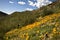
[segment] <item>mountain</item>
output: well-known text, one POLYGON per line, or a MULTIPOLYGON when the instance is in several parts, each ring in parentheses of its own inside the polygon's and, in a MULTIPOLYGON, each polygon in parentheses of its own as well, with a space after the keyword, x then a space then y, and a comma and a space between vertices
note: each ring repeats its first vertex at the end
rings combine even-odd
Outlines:
POLYGON ((60 30, 59 30, 60 28, 59 27, 60 25, 59 25, 60 24, 60 0, 56 1, 51 4, 50 4, 46 6, 41 7, 41 8, 32 11, 24 11, 24 12, 15 12, 10 15, 6 16, 6 18, 4 17, 4 21, 2 21, 0 22, 0 38, 1 40, 25 40, 26 39, 26 40, 40 40, 40 39, 42 40, 45 39, 45 36, 48 37, 48 38, 46 38, 48 40, 49 38, 50 40, 55 40, 55 38, 57 38, 58 40, 60 40, 59 37, 60 37, 60 34, 59 33, 60 33, 60 30), (59 25, 59 26, 56 26, 56 25, 59 25), (36 34, 36 31, 37 31, 37 34, 36 34), (23 35, 23 38, 22 38, 22 35, 23 35), (42 38, 40 38, 41 36, 42 38), (53 36, 50 36, 53 35, 53 36), (46 33, 48 33, 46 34, 46 33), (58 36, 56 37, 56 36, 58 36), (58 32, 58 33, 57 33, 58 32), (55 35, 56 34, 56 35, 55 35), (57 34, 58 34, 58 35, 57 34), (45 35, 45 36, 44 35, 45 35), (51 37, 52 37, 52 38, 51 37), (58 37, 58 38, 57 37, 58 37))
POLYGON ((34 11, 14 12, 14 13, 10 15, 8 20, 5 20, 3 23, 5 27, 5 29, 4 29, 6 32, 5 32, 5 35, 3 37, 6 40, 60 40, 60 30, 59 29, 60 29, 60 25, 59 25, 60 24, 60 0, 58 0, 52 3, 53 3, 46 6, 44 6, 36 10, 33 10, 34 11), (8 22, 8 25, 7 25, 8 22), (6 29, 8 29, 6 30, 6 29), (7 31, 8 30, 8 31, 7 31))
POLYGON ((5 17, 9 14, 3 13, 5 12, 0 11, 0 20, 4 19, 4 17, 5 17))
POLYGON ((54 14, 43 17, 41 20, 39 19, 41 21, 35 22, 32 24, 25 26, 21 28, 12 30, 6 33, 4 38, 7 40, 60 40, 60 13, 56 13, 58 14, 54 14))
POLYGON ((0 16, 6 16, 7 14, 1 11, 0 12, 0 16))
POLYGON ((5 13, 1 11, 0 10, 0 40, 3 40, 1 39, 3 35, 2 36, 3 33, 1 31, 2 30, 5 28, 2 26, 1 25, 4 25, 2 24, 4 20, 8 17, 8 14, 5 13))

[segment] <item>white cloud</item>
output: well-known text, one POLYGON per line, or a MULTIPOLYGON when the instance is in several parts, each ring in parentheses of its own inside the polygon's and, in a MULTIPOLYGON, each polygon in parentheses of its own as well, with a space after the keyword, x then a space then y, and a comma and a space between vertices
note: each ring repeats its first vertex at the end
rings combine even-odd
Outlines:
POLYGON ((29 1, 29 5, 34 6, 36 5, 31 1, 29 0, 28 3, 29 1))
POLYGON ((26 8, 25 10, 28 11, 32 11, 34 9, 30 8, 26 8))
POLYGON ((21 1, 19 1, 18 4, 22 5, 27 4, 25 2, 21 1))
POLYGON ((29 4, 29 5, 33 6, 37 6, 35 7, 40 8, 41 7, 49 4, 52 3, 51 1, 47 0, 37 0, 37 2, 35 2, 35 3, 29 0, 28 0, 29 4))
POLYGON ((13 4, 14 2, 13 1, 9 1, 9 3, 13 4))

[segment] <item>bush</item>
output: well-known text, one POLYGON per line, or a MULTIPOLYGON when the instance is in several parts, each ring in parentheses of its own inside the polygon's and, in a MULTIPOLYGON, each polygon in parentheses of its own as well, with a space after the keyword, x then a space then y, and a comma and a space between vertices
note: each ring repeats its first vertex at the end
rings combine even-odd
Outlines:
POLYGON ((44 8, 41 14, 42 17, 53 14, 54 12, 54 10, 53 9, 49 9, 45 8, 45 10, 44 8))

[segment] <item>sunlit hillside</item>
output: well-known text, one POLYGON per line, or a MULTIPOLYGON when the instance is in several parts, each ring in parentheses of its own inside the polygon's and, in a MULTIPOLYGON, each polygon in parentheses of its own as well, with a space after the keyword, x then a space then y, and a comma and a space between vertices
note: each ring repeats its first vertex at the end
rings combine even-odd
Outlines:
MULTIPOLYGON (((18 29, 12 30, 11 31, 6 33, 4 38, 7 40, 60 40, 60 13, 56 13, 58 14, 54 14, 43 17, 40 21, 34 23, 21 28, 22 29, 18 29)), ((39 19, 39 18, 38 17, 38 19, 39 19)))
POLYGON ((5 13, 0 11, 0 40, 60 40, 60 29, 59 31, 60 27, 60 24, 59 26, 60 22, 60 0, 58 0, 48 5, 42 7, 38 9, 31 11, 15 12, 14 12, 10 15, 5 14, 5 13))

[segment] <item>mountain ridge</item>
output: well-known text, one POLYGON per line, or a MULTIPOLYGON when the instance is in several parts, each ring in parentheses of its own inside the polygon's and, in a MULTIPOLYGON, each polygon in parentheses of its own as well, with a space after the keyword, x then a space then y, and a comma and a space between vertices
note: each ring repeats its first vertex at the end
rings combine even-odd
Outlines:
POLYGON ((1 11, 0 11, 0 15, 4 15, 2 16, 7 15, 9 15, 5 13, 1 11))

